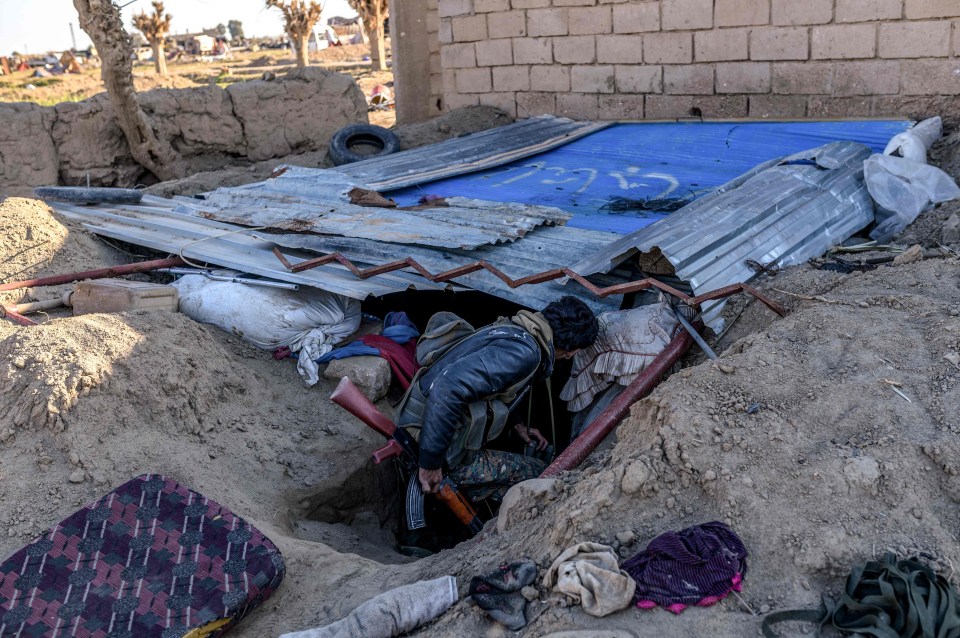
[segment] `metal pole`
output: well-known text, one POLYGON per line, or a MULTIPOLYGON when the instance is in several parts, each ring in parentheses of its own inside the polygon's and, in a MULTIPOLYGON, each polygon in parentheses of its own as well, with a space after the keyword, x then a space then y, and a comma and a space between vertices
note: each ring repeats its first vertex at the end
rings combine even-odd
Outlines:
POLYGON ((717 360, 718 356, 685 317, 682 312, 673 307, 671 308, 678 321, 689 334, 710 360, 717 360))
POLYGON ((0 291, 6 291, 32 287, 39 287, 65 284, 88 279, 98 279, 150 271, 159 269, 187 265, 182 259, 177 257, 165 259, 154 260, 88 271, 6 283, 0 285, 0 291))
POLYGON ((69 25, 72 43, 72 51, 77 51, 77 44, 74 27, 72 21, 69 25))
POLYGON ((551 463, 540 477, 554 477, 562 471, 574 469, 593 452, 596 448, 617 426, 627 415, 632 405, 650 393, 659 384, 661 379, 690 348, 694 339, 685 331, 680 331, 666 348, 614 401, 611 405, 598 416, 570 446, 551 463))

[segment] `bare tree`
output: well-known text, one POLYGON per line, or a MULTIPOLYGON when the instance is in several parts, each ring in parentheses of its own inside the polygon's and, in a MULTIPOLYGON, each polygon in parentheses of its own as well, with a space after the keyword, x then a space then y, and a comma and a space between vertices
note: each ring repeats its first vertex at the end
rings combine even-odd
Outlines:
POLYGON ((132 67, 132 43, 129 34, 124 30, 120 9, 109 0, 74 0, 74 5, 78 12, 80 26, 88 35, 95 46, 102 61, 101 74, 119 125, 127 140, 131 153, 135 160, 161 180, 175 179, 183 176, 184 170, 182 159, 169 143, 159 139, 140 107, 133 82, 132 67))
POLYGON ((159 75, 167 75, 167 69, 164 48, 165 39, 170 30, 172 15, 168 13, 164 15, 164 3, 158 0, 152 2, 155 11, 151 16, 143 12, 133 17, 133 26, 141 32, 152 47, 156 70, 159 75))
POLYGON ((349 0, 350 5, 356 10, 360 17, 370 42, 372 68, 376 71, 386 70, 385 32, 384 25, 388 15, 388 0, 349 0))
POLYGON ((316 24, 320 19, 323 9, 323 5, 314 0, 266 0, 266 6, 280 9, 283 14, 285 23, 285 30, 290 39, 295 51, 297 66, 302 68, 308 66, 309 39, 316 24))

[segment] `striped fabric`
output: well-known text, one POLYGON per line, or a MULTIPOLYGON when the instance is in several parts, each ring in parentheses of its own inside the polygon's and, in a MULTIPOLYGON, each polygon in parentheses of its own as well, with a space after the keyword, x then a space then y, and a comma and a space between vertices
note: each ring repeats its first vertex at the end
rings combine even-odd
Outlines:
POLYGON ((690 606, 710 606, 725 598, 732 591, 741 591, 743 578, 746 573, 748 552, 737 534, 723 522, 712 522, 675 532, 667 532, 653 539, 643 551, 620 565, 638 584, 634 598, 637 608, 646 609, 660 606, 678 614, 690 606))
POLYGON ((75 513, 0 564, 0 638, 66 637, 89 638, 179 638, 200 627, 195 636, 219 636, 269 597, 281 582, 286 571, 279 551, 261 532, 217 503, 162 475, 141 475, 75 513))

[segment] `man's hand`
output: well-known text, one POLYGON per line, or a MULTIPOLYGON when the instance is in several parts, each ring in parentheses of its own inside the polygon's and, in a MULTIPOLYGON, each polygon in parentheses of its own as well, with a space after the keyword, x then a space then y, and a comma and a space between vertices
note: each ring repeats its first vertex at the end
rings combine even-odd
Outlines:
POLYGON ((442 469, 432 470, 421 468, 420 467, 418 475, 419 480, 424 493, 435 493, 439 491, 439 486, 443 479, 442 469))
POLYGON ((524 442, 529 444, 531 440, 536 442, 537 450, 542 451, 548 447, 548 442, 542 434, 537 429, 528 427, 521 424, 516 424, 515 429, 520 437, 524 442))

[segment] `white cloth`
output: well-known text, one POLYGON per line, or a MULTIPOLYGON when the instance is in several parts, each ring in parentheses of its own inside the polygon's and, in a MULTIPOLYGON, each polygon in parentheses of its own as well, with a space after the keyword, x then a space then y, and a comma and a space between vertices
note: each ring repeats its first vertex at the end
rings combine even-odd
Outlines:
MULTIPOLYGON (((196 321, 211 324, 237 335, 261 349, 274 350, 286 345, 292 352, 299 353, 298 372, 310 387, 319 381, 319 371, 316 359, 331 351, 335 345, 359 329, 361 312, 359 301, 317 289, 305 288, 295 291, 211 280, 199 275, 187 275, 174 282, 180 296, 180 311, 196 321)), ((224 270, 215 274, 238 276, 237 272, 224 270)))
POLYGON ((605 616, 625 608, 632 602, 637 583, 625 572, 620 570, 617 555, 611 547, 597 543, 585 542, 568 548, 555 560, 545 575, 543 583, 546 588, 570 596, 577 603, 581 604, 586 612, 597 617, 605 616))
POLYGON ((457 581, 450 575, 429 581, 422 581, 385 592, 360 605, 345 618, 326 626, 298 632, 284 634, 279 638, 390 638, 405 634, 441 615, 458 600, 457 581))
POLYGON ((591 405, 596 396, 615 384, 627 386, 663 351, 670 342, 678 323, 668 303, 659 303, 624 311, 603 313, 598 317, 599 333, 594 345, 578 352, 574 358, 570 377, 559 397, 568 403, 568 409, 572 412, 579 412, 591 405))

